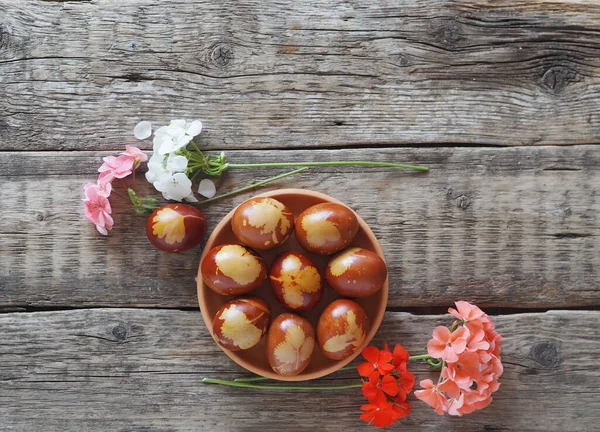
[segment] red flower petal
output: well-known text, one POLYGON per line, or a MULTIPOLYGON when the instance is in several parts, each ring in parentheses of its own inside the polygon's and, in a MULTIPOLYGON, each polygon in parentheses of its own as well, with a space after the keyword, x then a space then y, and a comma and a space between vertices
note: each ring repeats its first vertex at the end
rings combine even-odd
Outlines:
POLYGON ((392 353, 388 350, 381 350, 379 354, 378 361, 380 363, 388 363, 393 358, 392 353))
POLYGON ((379 386, 383 392, 384 392, 391 396, 394 396, 398 394, 398 385, 396 379, 393 377, 388 375, 383 377, 379 386))
POLYGON ((373 346, 368 346, 363 349, 362 354, 364 358, 368 361, 372 363, 377 363, 379 359, 379 349, 373 346))
POLYGON ((394 365, 398 365, 402 362, 407 362, 409 358, 409 353, 402 345, 398 344, 396 344, 394 348, 393 355, 393 361, 394 365))
POLYGON ((378 366, 378 370, 381 375, 386 375, 393 371, 395 366, 389 363, 379 363, 378 366))
POLYGON ((376 383, 368 382, 364 382, 362 388, 362 392, 365 398, 370 402, 372 402, 377 399, 379 395, 382 391, 378 389, 376 383))
POLYGON ((375 369, 374 365, 372 363, 368 362, 364 362, 360 364, 359 364, 357 368, 357 370, 360 376, 364 377, 368 377, 375 369))

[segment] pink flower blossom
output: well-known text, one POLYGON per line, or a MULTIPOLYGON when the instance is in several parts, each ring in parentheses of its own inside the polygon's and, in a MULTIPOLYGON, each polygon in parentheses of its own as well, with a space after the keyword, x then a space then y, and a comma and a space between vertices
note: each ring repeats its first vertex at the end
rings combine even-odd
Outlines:
POLYGON ((126 156, 133 158, 134 162, 133 165, 133 169, 137 168, 138 167, 140 163, 145 162, 148 160, 148 156, 144 153, 138 148, 134 146, 132 146, 126 145, 126 151, 120 154, 126 156))
POLYGON ((441 358, 445 361, 438 384, 434 386, 431 380, 421 381, 422 390, 415 391, 415 396, 432 406, 439 415, 445 412, 450 415, 459 416, 483 409, 492 402, 492 394, 500 388, 498 378, 504 373, 500 357, 502 337, 494 330, 494 325, 489 316, 476 306, 462 301, 456 302, 457 310, 449 309, 450 313, 460 320, 453 323, 452 328, 459 326, 454 332, 444 327, 436 327, 433 332, 433 337, 428 344, 428 352, 432 357, 441 358))
POLYGON ((95 184, 93 183, 88 183, 84 188, 84 190, 89 187, 94 186, 98 187, 97 188, 97 193, 101 196, 106 197, 104 198, 109 198, 112 191, 112 187, 111 183, 108 183, 102 184, 99 182, 95 184))
POLYGON ((447 407, 447 411, 449 415, 458 416, 462 416, 462 414, 461 409, 462 409, 465 402, 465 398, 464 394, 460 393, 462 394, 456 399, 449 399, 447 407))
POLYGON ((438 415, 443 415, 446 410, 447 400, 445 396, 438 388, 438 386, 433 384, 432 380, 428 379, 420 381, 420 386, 424 389, 413 392, 416 397, 432 407, 438 415))
POLYGON ((465 351, 469 335, 469 331, 466 327, 461 327, 452 332, 447 327, 439 326, 433 330, 433 338, 428 341, 427 348, 429 355, 435 358, 441 358, 447 362, 455 362, 458 360, 458 356, 465 351))
POLYGON ((98 181, 100 185, 112 182, 116 178, 123 178, 133 173, 134 157, 127 155, 122 155, 117 157, 109 156, 103 158, 104 164, 97 170, 100 174, 98 181))
POLYGON ((108 235, 108 230, 112 229, 114 222, 111 216, 110 217, 112 211, 108 198, 105 196, 107 188, 102 189, 99 185, 92 183, 88 183, 84 188, 85 199, 83 199, 85 208, 84 209, 85 217, 94 224, 99 232, 104 235, 108 235))
POLYGON ((485 339, 486 334, 483 327, 477 325, 472 322, 468 322, 464 325, 469 331, 470 335, 467 341, 467 346, 465 350, 475 352, 480 350, 484 351, 490 349, 490 343, 487 341, 485 339))
POLYGON ((454 303, 458 309, 449 308, 448 312, 458 319, 467 322, 478 320, 482 318, 485 314, 480 308, 465 301, 458 301, 454 303))

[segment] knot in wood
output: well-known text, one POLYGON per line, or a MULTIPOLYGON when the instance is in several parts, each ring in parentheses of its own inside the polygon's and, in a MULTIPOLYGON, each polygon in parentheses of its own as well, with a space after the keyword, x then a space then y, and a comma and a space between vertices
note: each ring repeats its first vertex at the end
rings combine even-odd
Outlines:
POLYGON ((394 65, 398 67, 405 67, 410 66, 411 62, 409 57, 407 55, 401 54, 394 54, 390 56, 390 62, 394 65))
POLYGON ((456 45, 461 40, 462 36, 462 31, 460 23, 453 18, 447 18, 445 19, 437 20, 433 22, 433 35, 435 40, 445 46, 452 47, 456 45))
POLYGON ((532 349, 532 355, 535 361, 544 366, 549 367, 554 367, 558 365, 560 361, 559 353, 558 348, 554 342, 547 341, 536 344, 532 349))
POLYGON ((464 195, 460 195, 460 196, 456 198, 457 207, 461 209, 461 210, 465 210, 470 207, 471 203, 471 199, 468 196, 464 195))
POLYGON ((222 68, 227 66, 231 63, 234 58, 233 48, 229 45, 225 43, 217 43, 211 50, 210 55, 210 59, 212 63, 218 67, 222 68))
POLYGON ((560 65, 558 66, 552 66, 546 70, 541 79, 541 86, 546 89, 554 93, 560 93, 570 84, 580 81, 581 78, 577 71, 569 67, 560 65))
POLYGON ((3 48, 8 48, 9 42, 9 34, 8 29, 4 24, 0 23, 0 50, 5 49, 3 48))
POLYGON ((125 326, 121 324, 116 325, 112 330, 112 334, 118 341, 122 341, 126 339, 127 334, 127 330, 125 326))

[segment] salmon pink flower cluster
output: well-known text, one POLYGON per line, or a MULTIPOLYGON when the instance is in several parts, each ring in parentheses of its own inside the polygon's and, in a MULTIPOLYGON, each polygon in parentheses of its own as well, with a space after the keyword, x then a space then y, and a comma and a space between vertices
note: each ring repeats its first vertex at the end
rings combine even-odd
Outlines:
POLYGON ((437 384, 428 379, 419 382, 422 390, 415 391, 415 396, 429 405, 441 416, 445 413, 455 416, 461 416, 486 407, 491 403, 493 393, 497 391, 500 385, 497 379, 502 375, 503 369, 500 356, 501 352, 501 336, 496 332, 493 322, 480 308, 465 301, 458 301, 455 308, 447 310, 457 319, 450 328, 439 326, 434 329, 432 338, 427 345, 428 354, 433 358, 442 360, 443 367, 437 384))
POLYGON ((366 347, 361 353, 367 361, 358 365, 358 373, 363 379, 362 392, 369 403, 361 407, 362 412, 360 419, 379 427, 385 427, 410 414, 411 406, 407 401, 407 397, 414 385, 414 376, 407 368, 409 353, 403 346, 396 344, 393 352, 390 351, 386 342, 384 349, 380 350, 373 346, 366 347))
POLYGON ((114 221, 111 215, 112 209, 109 200, 112 190, 112 184, 115 179, 123 179, 132 174, 139 165, 147 160, 147 157, 139 148, 127 145, 126 151, 117 156, 108 156, 103 158, 103 163, 98 170, 99 176, 96 183, 89 183, 84 186, 84 214, 86 218, 95 225, 97 230, 103 235, 107 235, 109 230, 113 229, 114 221))

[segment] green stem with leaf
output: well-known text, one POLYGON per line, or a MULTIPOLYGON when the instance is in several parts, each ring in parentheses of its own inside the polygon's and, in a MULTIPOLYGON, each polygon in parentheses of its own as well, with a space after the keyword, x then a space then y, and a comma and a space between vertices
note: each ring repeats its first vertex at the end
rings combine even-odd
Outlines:
MULTIPOLYGON (((200 205, 215 201, 252 189, 301 172, 307 171, 310 168, 304 167, 275 176, 234 190, 196 203, 190 203, 191 206, 195 204, 200 205)), ((156 199, 150 198, 139 197, 132 188, 128 188, 128 194, 136 213, 141 215, 150 213, 161 206, 160 202, 156 199)))

